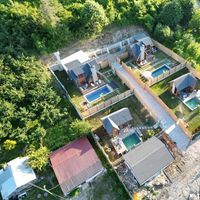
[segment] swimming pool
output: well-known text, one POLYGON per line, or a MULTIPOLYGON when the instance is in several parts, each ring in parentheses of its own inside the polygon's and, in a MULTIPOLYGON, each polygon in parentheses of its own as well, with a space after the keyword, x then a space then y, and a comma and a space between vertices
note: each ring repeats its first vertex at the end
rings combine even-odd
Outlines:
POLYGON ((110 93, 111 91, 112 93, 112 89, 107 85, 105 85, 101 87, 96 90, 89 93, 85 95, 84 94, 85 99, 89 102, 92 102, 100 98, 101 97, 106 95, 110 93))
POLYGON ((200 102, 198 98, 196 97, 194 97, 189 100, 185 102, 184 102, 189 109, 192 110, 196 109, 198 106, 199 104, 200 106, 200 102))
POLYGON ((132 149, 132 148, 141 142, 140 138, 138 137, 136 133, 132 133, 132 134, 123 139, 122 140, 124 144, 128 150, 132 149))
POLYGON ((166 65, 164 65, 160 67, 155 70, 151 73, 151 76, 154 78, 164 73, 165 73, 165 72, 170 70, 170 67, 166 65))

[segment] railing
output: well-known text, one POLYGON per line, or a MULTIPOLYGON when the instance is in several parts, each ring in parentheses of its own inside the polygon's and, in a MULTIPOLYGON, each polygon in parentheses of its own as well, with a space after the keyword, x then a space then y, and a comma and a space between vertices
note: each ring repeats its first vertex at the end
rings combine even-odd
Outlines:
POLYGON ((81 113, 83 119, 89 118, 90 117, 107 108, 119 102, 120 101, 121 101, 133 95, 133 92, 130 90, 128 90, 123 93, 113 97, 102 103, 92 107, 85 111, 81 113))

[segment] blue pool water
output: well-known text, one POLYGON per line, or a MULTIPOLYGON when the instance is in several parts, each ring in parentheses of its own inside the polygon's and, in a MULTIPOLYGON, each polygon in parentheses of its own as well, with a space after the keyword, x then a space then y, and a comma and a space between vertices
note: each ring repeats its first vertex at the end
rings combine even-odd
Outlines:
POLYGON ((88 102, 91 102, 96 100, 103 96, 104 96, 111 92, 111 91, 108 87, 107 85, 106 85, 102 87, 97 89, 97 90, 94 91, 86 95, 85 94, 85 98, 86 98, 88 102))
POLYGON ((196 109, 198 106, 199 104, 200 106, 200 103, 197 97, 195 97, 185 102, 186 105, 192 110, 196 109))
POLYGON ((122 140, 127 149, 130 150, 131 149, 139 143, 141 142, 140 138, 138 137, 136 133, 134 133, 132 134, 127 137, 123 139, 122 140))
POLYGON ((151 76, 154 78, 166 72, 167 70, 168 72, 170 68, 166 65, 163 65, 163 66, 157 69, 152 72, 151 76))

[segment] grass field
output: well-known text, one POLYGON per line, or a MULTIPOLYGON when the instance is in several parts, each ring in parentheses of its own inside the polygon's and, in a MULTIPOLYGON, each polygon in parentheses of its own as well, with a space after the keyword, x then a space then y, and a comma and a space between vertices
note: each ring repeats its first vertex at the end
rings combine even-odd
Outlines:
MULTIPOLYGON (((155 94, 159 96, 162 100, 175 114, 178 118, 182 119, 188 124, 188 128, 191 134, 193 134, 197 131, 196 130, 200 125, 200 114, 199 109, 193 110, 195 111, 190 111, 176 96, 172 95, 170 91, 169 90, 169 82, 174 79, 188 72, 188 71, 186 68, 182 70, 169 77, 162 81, 152 86, 151 88, 155 94)), ((200 81, 198 81, 198 84, 197 89, 200 89, 200 81)))

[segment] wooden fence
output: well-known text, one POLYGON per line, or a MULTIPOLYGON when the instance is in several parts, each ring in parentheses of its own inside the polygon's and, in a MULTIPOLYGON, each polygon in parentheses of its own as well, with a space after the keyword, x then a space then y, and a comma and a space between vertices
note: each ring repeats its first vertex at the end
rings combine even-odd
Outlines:
POLYGON ((149 87, 161 81, 175 73, 186 67, 186 63, 182 64, 182 63, 172 68, 164 73, 163 73, 160 75, 154 78, 149 79, 148 81, 148 85, 149 87))
POLYGON ((130 90, 126 91, 125 92, 113 97, 102 103, 92 107, 85 111, 81 113, 83 119, 89 118, 90 117, 107 108, 119 102, 120 101, 121 101, 133 95, 133 92, 130 90))
POLYGON ((177 62, 182 63, 182 64, 187 62, 189 64, 186 60, 171 50, 160 43, 159 42, 152 39, 153 42, 156 47, 158 48, 170 57, 177 61, 177 62))

